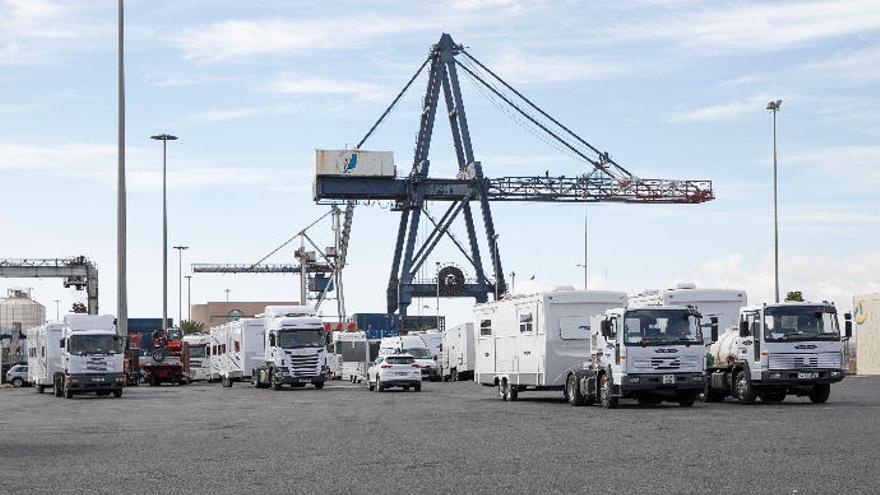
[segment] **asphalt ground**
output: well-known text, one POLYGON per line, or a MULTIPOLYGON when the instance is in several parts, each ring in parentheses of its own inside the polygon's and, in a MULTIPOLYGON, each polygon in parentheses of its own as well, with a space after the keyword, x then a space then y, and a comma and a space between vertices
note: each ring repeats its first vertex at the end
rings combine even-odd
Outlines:
POLYGON ((258 390, 239 382, 230 390, 214 384, 128 388, 122 398, 83 396, 67 401, 28 388, 0 390, 0 493, 216 494, 273 493, 738 493, 804 494, 823 493, 880 493, 880 378, 851 377, 832 387, 831 399, 826 405, 813 405, 805 398, 788 398, 782 404, 697 404, 688 409, 669 404, 644 408, 627 401, 617 410, 568 406, 557 392, 522 393, 516 403, 498 401, 493 390, 470 383, 425 383, 422 392, 387 391, 381 394, 337 381, 318 391, 312 389, 258 390))

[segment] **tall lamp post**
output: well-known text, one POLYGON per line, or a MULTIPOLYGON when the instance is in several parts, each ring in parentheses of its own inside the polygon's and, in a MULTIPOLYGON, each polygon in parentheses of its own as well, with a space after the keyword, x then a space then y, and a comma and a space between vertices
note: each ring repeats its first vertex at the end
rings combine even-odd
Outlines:
POLYGON ((779 303, 780 299, 779 280, 779 252, 778 229, 778 205, 777 174, 777 140, 776 121, 777 113, 780 108, 782 100, 776 100, 768 103, 767 110, 771 110, 773 117, 773 172, 774 204, 773 208, 774 216, 774 267, 775 289, 775 302, 779 303))
POLYGON ((125 97, 124 74, 124 0, 118 0, 118 19, 117 64, 118 120, 117 151, 118 155, 117 164, 117 278, 117 332, 123 336, 127 336, 127 253, 126 220, 127 216, 126 203, 125 150, 125 97))
POLYGON ((167 172, 167 141, 177 140, 178 137, 163 133, 163 134, 151 136, 151 139, 163 142, 163 171, 162 175, 163 179, 163 191, 162 195, 163 211, 163 268, 162 272, 163 276, 163 301, 162 299, 163 308, 162 327, 163 333, 167 334, 167 268, 168 270, 167 261, 167 200, 167 184, 166 180, 167 172))
POLYGON ((495 290, 495 300, 497 301, 499 298, 499 281, 498 252, 497 241, 500 235, 496 232, 491 238, 493 244, 492 247, 494 256, 493 257, 495 284, 494 282, 495 290))
POLYGON ((588 290, 588 270, 587 265, 588 264, 585 263, 581 264, 576 264, 575 266, 583 269, 584 271, 584 290, 588 290))
POLYGON ((179 254, 179 286, 178 290, 179 300, 179 320, 178 324, 183 321, 182 304, 182 252, 190 247, 187 246, 179 245, 172 248, 178 250, 179 254))

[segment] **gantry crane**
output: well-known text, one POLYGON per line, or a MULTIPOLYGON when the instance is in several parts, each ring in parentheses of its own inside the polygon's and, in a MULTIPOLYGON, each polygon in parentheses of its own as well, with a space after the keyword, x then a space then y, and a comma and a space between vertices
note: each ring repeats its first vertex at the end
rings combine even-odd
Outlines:
POLYGON ((77 256, 69 258, 34 258, 16 259, 10 258, 0 259, 0 277, 19 278, 48 278, 52 277, 63 278, 63 284, 66 289, 72 287, 78 290, 86 290, 88 303, 87 310, 89 314, 98 314, 98 270, 94 263, 83 256, 77 256))
POLYGON ((342 271, 346 263, 354 204, 348 204, 344 211, 335 205, 328 211, 255 263, 192 263, 191 268, 194 273, 251 274, 300 274, 300 302, 304 305, 309 298, 309 293, 315 293, 315 309, 319 310, 324 300, 331 299, 327 294, 335 289, 337 305, 337 314, 344 319, 345 311, 342 271), (309 235, 309 230, 331 214, 333 219, 332 228, 334 235, 334 245, 322 250, 309 235), (296 239, 300 239, 300 247, 293 252, 298 264, 268 264, 263 262, 296 239), (315 250, 308 250, 306 243, 315 250))
POLYGON ((675 180, 638 178, 536 105, 455 42, 449 34, 443 34, 437 44, 433 45, 427 58, 355 149, 359 149, 390 112, 423 70, 429 65, 427 89, 423 102, 412 170, 407 177, 384 177, 315 175, 314 200, 320 204, 343 202, 349 207, 356 201, 391 201, 393 209, 401 213, 387 293, 387 310, 405 316, 413 297, 473 297, 479 302, 487 302, 489 293, 504 294, 506 287, 489 201, 667 203, 701 203, 715 199, 710 180, 675 180), (586 164, 589 171, 576 177, 528 176, 489 178, 484 176, 481 163, 475 159, 458 77, 459 68, 480 92, 525 127, 552 146, 586 164), (441 90, 443 94, 459 169, 456 178, 429 177, 429 150, 441 90), (436 283, 418 283, 414 278, 444 234, 450 238, 475 270, 475 279, 468 281, 458 269, 439 270, 436 283), (479 203, 494 276, 491 281, 483 265, 471 207, 472 201, 479 203), (464 246, 451 235, 449 228, 459 215, 464 216, 469 246, 464 246), (427 212, 426 201, 443 201, 451 203, 438 221, 427 212), (416 249, 418 229, 423 213, 434 226, 420 247, 416 249))

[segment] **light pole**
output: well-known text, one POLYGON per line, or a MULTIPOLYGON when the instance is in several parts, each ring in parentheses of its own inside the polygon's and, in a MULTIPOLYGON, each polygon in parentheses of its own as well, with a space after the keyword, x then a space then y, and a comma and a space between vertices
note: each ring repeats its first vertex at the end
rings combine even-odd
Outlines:
POLYGON ((188 298, 188 316, 187 320, 191 322, 191 283, 192 275, 188 275, 184 277, 187 279, 187 283, 188 289, 187 288, 188 298))
POLYGON ((163 333, 167 333, 167 244, 167 184, 166 180, 167 172, 167 141, 172 140, 177 140, 178 137, 163 133, 163 134, 151 136, 151 139, 158 140, 163 142, 163 191, 162 195, 163 211, 163 302, 163 308, 162 327, 163 333))
POLYGON ((775 302, 779 303, 780 298, 779 283, 779 258, 778 254, 779 250, 778 233, 778 209, 777 168, 777 156, 776 119, 777 113, 780 108, 782 100, 768 102, 767 109, 771 111, 773 115, 773 164, 774 212, 774 267, 775 289, 775 302))
POLYGON ((179 324, 183 320, 182 307, 182 252, 190 247, 187 246, 179 245, 172 248, 178 250, 179 254, 179 286, 178 290, 179 300, 179 324))
POLYGON ((515 293, 515 280, 516 274, 513 270, 510 274, 511 278, 511 289, 510 291, 512 294, 515 293))
POLYGON ((584 290, 588 290, 588 272, 587 265, 588 264, 585 263, 581 264, 577 264, 574 266, 581 268, 583 268, 584 272, 584 290))
POLYGON ((123 336, 127 336, 127 274, 126 201, 125 161, 125 102, 124 79, 124 0, 118 0, 117 78, 118 88, 118 131, 117 142, 118 152, 117 175, 117 320, 117 332, 123 336))
POLYGON ((440 330, 440 276, 441 262, 435 262, 436 266, 437 273, 436 298, 436 326, 437 330, 440 330))
MULTIPOLYGON (((228 289, 229 288, 225 289, 226 297, 226 302, 227 306, 228 306, 229 300, 229 295, 231 291, 232 290, 228 289)), ((227 308, 228 311, 228 307, 227 308)))

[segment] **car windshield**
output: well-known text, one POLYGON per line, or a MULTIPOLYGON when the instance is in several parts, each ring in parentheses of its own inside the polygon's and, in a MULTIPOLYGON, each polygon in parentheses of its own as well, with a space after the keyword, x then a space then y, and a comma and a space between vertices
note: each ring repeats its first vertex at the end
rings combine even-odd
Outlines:
POLYGON ((836 312, 826 307, 818 306, 793 306, 791 307, 772 307, 766 308, 764 314, 765 340, 769 342, 804 340, 839 340, 839 330, 836 312))
POLYGON ((69 340, 69 352, 76 355, 99 354, 116 354, 121 352, 121 339, 114 335, 74 335, 69 340))
POLYGON ((310 348, 323 347, 325 343, 324 333, 323 329, 316 328, 314 329, 307 329, 287 330, 279 331, 277 336, 278 346, 285 349, 304 348, 310 348))
POLYGON ((642 310, 626 311, 624 321, 625 333, 624 337, 627 344, 665 344, 683 342, 687 343, 702 340, 699 315, 683 310, 642 310))
POLYGON ((190 358, 204 358, 206 355, 206 346, 190 346, 190 358))
POLYGON ((413 357, 405 356, 389 356, 384 360, 389 364, 396 365, 400 365, 413 364, 415 361, 413 357))
POLYGON ((410 349, 404 349, 403 352, 411 355, 415 358, 420 359, 430 359, 433 357, 429 349, 425 348, 414 348, 410 349))

